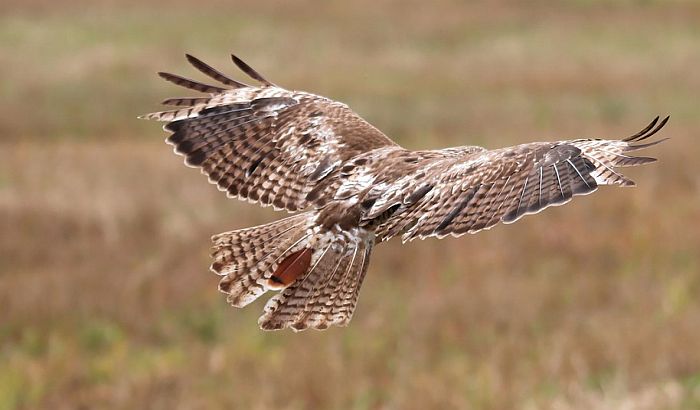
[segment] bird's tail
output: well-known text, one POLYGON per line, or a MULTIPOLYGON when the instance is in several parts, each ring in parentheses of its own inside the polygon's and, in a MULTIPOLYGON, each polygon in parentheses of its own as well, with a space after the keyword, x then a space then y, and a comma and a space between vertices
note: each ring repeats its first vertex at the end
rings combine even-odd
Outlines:
POLYGON ((302 330, 309 327, 323 329, 332 324, 345 326, 351 318, 357 299, 358 291, 367 268, 374 240, 374 235, 357 227, 351 231, 325 230, 316 223, 316 213, 312 211, 299 214, 260 226, 223 233, 213 236, 212 271, 222 276, 218 289, 227 294, 229 303, 237 307, 242 307, 250 303, 269 290, 281 290, 265 305, 265 312, 258 322, 265 331, 290 327, 295 330, 302 330))

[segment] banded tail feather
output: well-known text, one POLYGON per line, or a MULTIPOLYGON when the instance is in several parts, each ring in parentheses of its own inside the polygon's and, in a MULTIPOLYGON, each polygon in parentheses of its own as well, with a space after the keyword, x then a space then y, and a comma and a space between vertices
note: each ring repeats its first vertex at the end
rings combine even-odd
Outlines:
POLYGON ((237 307, 246 306, 268 291, 281 291, 267 302, 264 312, 259 321, 261 328, 268 330, 288 328, 299 331, 308 328, 324 329, 331 325, 346 325, 352 317, 361 283, 366 272, 374 240, 372 234, 358 228, 345 233, 337 229, 327 230, 316 222, 316 212, 306 212, 260 226, 222 233, 214 236, 211 270, 222 277, 219 284, 219 290, 226 294, 229 303, 237 307))

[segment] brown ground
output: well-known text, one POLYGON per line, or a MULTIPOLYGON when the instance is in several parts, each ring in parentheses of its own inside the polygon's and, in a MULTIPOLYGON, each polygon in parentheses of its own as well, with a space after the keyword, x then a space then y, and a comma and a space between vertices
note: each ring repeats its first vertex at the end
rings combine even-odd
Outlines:
POLYGON ((463 5, 458 2, 287 3, 273 6, 249 2, 63 2, 9 0, 0 5, 0 383, 0 408, 281 408, 422 409, 426 408, 691 409, 700 407, 700 131, 700 8, 696 2, 617 1, 611 5, 596 1, 526 2, 463 5), (276 83, 341 99, 406 147, 421 148, 474 144, 494 147, 530 141, 592 136, 615 137, 634 133, 657 114, 673 116, 663 135, 673 139, 649 152, 663 161, 628 173, 640 184, 636 189, 607 188, 562 207, 475 236, 382 245, 376 250, 351 327, 304 333, 262 333, 256 323, 263 301, 242 310, 230 309, 216 290, 217 277, 207 272, 210 234, 272 220, 282 214, 229 200, 171 153, 157 124, 135 120, 136 115, 156 109, 158 100, 182 93, 153 76, 158 69, 191 74, 181 55, 186 51, 226 68, 228 52, 234 50, 276 83))

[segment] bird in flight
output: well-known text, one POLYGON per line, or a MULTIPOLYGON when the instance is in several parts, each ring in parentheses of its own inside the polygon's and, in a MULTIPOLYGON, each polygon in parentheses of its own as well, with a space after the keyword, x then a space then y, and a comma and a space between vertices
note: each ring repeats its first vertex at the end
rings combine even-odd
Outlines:
POLYGON ((285 90, 269 81, 236 56, 231 56, 235 65, 259 84, 249 85, 229 77, 189 54, 186 59, 199 71, 222 85, 210 85, 165 72, 158 73, 164 80, 204 94, 196 97, 170 98, 162 102, 175 109, 147 114, 141 117, 166 122, 164 129, 171 133, 166 140, 190 167, 199 168, 217 188, 231 197, 293 213, 286 218, 259 226, 214 235, 211 270, 221 276, 219 287, 231 305, 242 308, 270 290, 278 292, 266 302, 259 324, 263 330, 290 328, 296 331, 347 325, 351 319, 374 245, 400 235, 403 241, 479 232, 502 222, 507 224, 551 206, 563 205, 575 196, 589 194, 602 185, 634 186, 634 182, 618 171, 618 167, 644 165, 657 159, 629 154, 665 140, 647 141, 669 121, 656 118, 640 132, 622 139, 587 138, 549 142, 536 142, 492 150, 476 146, 412 151, 400 146, 340 102, 306 92, 285 90))

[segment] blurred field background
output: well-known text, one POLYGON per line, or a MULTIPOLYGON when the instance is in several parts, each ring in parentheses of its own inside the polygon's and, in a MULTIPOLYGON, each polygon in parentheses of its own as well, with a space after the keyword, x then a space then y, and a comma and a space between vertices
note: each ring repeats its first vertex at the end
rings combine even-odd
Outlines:
POLYGON ((448 1, 284 2, 234 1, 2 1, 0 14, 0 408, 257 409, 385 409, 465 408, 478 409, 697 409, 700 404, 700 3, 693 1, 452 2, 448 1), (472 144, 495 148, 529 141, 584 137, 622 137, 638 131, 656 115, 672 115, 663 135, 673 139, 644 154, 660 157, 660 163, 627 171, 640 185, 635 189, 608 188, 509 226, 462 238, 385 244, 376 249, 351 327, 324 331, 262 333, 256 324, 264 299, 243 310, 231 309, 216 289, 217 277, 207 272, 210 235, 272 220, 283 214, 227 199, 170 151, 159 124, 136 120, 137 115, 158 109, 159 100, 187 94, 154 76, 159 69, 201 78, 184 61, 187 51, 232 74, 228 52, 235 52, 277 84, 341 99, 401 144, 416 149, 472 144))

